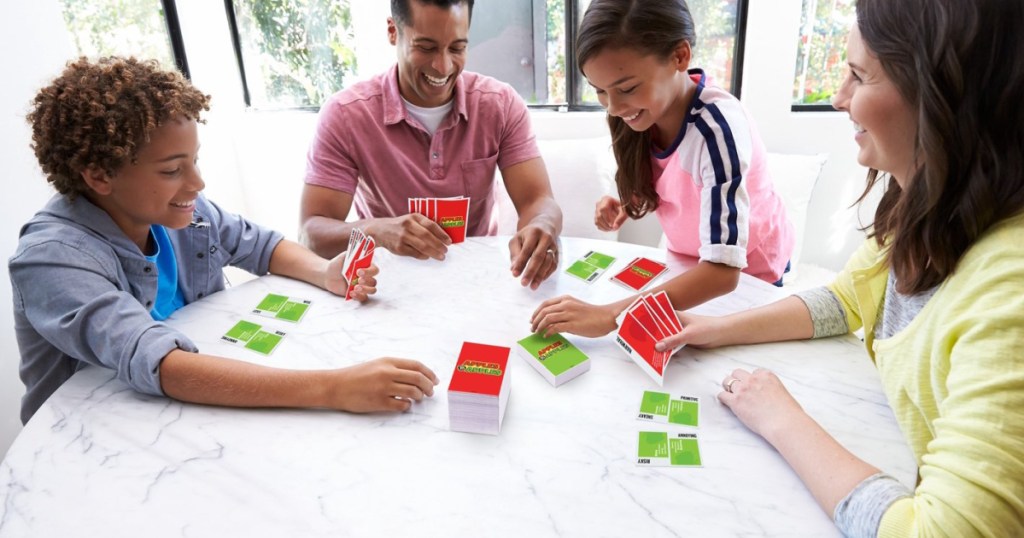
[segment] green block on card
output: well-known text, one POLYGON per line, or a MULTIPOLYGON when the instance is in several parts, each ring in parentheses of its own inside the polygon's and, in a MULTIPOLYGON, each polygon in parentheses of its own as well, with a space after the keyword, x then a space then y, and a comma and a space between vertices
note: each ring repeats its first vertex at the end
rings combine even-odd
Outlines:
POLYGON ((672 400, 670 406, 668 413, 668 422, 683 425, 697 427, 699 418, 699 406, 696 401, 676 400, 672 400))
POLYGON ((584 259, 584 261, 602 269, 607 269, 614 262, 616 258, 611 256, 593 251, 591 251, 584 259))
POLYGON ((666 458, 669 454, 668 436, 666 432, 639 432, 639 439, 637 456, 640 458, 666 458))
POLYGON ((257 309, 270 312, 277 312, 288 302, 288 298, 285 296, 273 294, 269 294, 258 304, 257 309))
POLYGON ((278 318, 294 322, 298 322, 309 308, 308 304, 298 302, 288 301, 281 307, 276 316, 278 318))
POLYGON ((701 466, 702 464, 697 438, 673 438, 668 440, 671 466, 701 466))
POLYGON ((640 408, 641 413, 663 416, 668 415, 669 409, 670 395, 666 393, 651 391, 645 391, 642 400, 640 408))
POLYGON ((265 355, 270 355, 282 339, 281 335, 260 330, 248 342, 245 347, 249 349, 265 355))
POLYGON ((583 280, 590 281, 601 269, 584 261, 578 260, 572 264, 569 268, 566 269, 566 272, 583 280))
POLYGON ((243 320, 239 322, 228 331, 225 335, 226 336, 239 341, 248 341, 261 329, 260 325, 243 320))

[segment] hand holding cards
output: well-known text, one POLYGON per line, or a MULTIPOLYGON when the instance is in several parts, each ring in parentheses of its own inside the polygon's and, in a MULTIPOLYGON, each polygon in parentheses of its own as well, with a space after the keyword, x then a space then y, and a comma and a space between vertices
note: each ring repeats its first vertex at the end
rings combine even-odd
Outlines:
POLYGON ((358 270, 368 268, 372 263, 373 254, 376 244, 373 238, 366 235, 359 228, 354 228, 351 232, 345 259, 342 268, 342 273, 348 284, 345 296, 345 300, 351 299, 353 289, 358 283, 358 270))
POLYGON ((468 219, 470 198, 461 196, 452 198, 408 198, 409 213, 419 213, 438 224, 451 239, 453 244, 465 242, 468 219))
POLYGON ((616 344, 659 384, 663 384, 665 372, 669 358, 678 348, 660 352, 655 349, 655 344, 664 339, 680 332, 682 327, 666 293, 660 292, 656 294, 642 295, 623 312, 615 340, 616 344))

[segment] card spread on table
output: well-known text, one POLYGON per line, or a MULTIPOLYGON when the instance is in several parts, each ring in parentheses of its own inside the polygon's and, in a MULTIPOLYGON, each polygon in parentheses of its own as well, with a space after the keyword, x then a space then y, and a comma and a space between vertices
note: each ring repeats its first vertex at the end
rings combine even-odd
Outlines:
POLYGON ((468 221, 470 198, 463 196, 447 198, 408 198, 409 213, 419 213, 438 224, 451 239, 453 244, 465 242, 468 221))
POLYGON ((264 329, 261 325, 247 321, 242 320, 237 323, 222 336, 221 340, 241 346, 264 355, 270 355, 286 335, 283 331, 264 329))
POLYGON ((470 342, 464 342, 457 360, 447 392, 450 424, 450 430, 473 433, 499 434, 510 390, 510 377, 508 372, 510 348, 470 342))
POLYGON ((699 427, 700 404, 699 397, 695 397, 682 395, 673 397, 668 393, 649 391, 644 391, 637 419, 661 423, 668 423, 694 427, 699 427))
POLYGON ((582 374, 590 369, 590 360, 586 355, 561 334, 555 333, 546 338, 539 334, 533 334, 518 341, 518 351, 520 356, 546 379, 551 384, 556 387, 582 374))
POLYGON ((641 431, 638 436, 638 442, 636 464, 642 466, 702 467, 702 463, 697 435, 692 433, 679 433, 669 434, 665 432, 641 431))
POLYGON ((253 314, 298 323, 311 305, 311 301, 303 299, 274 294, 267 294, 264 298, 252 311, 253 314))
POLYGON ((614 342, 660 385, 664 382, 665 371, 670 357, 680 348, 678 347, 659 352, 655 348, 656 343, 681 331, 682 327, 666 293, 659 293, 642 295, 620 314, 618 331, 614 342))
POLYGON ((611 280, 632 290, 639 292, 667 270, 667 265, 657 261, 641 257, 635 259, 628 264, 626 268, 612 276, 611 280))
POLYGON ((371 266, 373 255, 375 248, 375 242, 373 238, 365 235, 363 231, 358 228, 353 228, 351 232, 345 259, 343 262, 342 273, 348 284, 345 296, 345 300, 350 300, 352 297, 352 292, 354 288, 358 283, 358 278, 357 271, 361 269, 365 269, 371 266))
POLYGON ((589 251, 570 265, 565 272, 570 275, 589 283, 596 281, 615 260, 614 257, 594 251, 589 251))

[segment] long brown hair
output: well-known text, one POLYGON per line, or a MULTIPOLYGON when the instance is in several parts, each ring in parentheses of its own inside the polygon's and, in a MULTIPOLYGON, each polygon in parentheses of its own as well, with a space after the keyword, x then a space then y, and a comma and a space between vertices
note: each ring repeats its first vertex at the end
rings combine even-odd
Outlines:
MULTIPOLYGON (((870 228, 875 241, 887 247, 887 259, 896 277, 898 291, 905 294, 918 293, 938 285, 954 272, 961 257, 991 226, 1024 210, 1024 110, 1019 97, 1024 94, 1024 43, 1020 26, 1024 18, 1024 3, 1019 0, 857 0, 857 25, 869 49, 878 57, 883 69, 918 116, 915 150, 916 173, 904 183, 906 192, 890 177, 870 228)), ((863 198, 887 175, 871 169, 863 198)))
MULTIPOLYGON (((593 0, 582 18, 576 43, 576 53, 581 72, 587 61, 605 49, 631 49, 645 56, 652 55, 664 59, 668 59, 684 40, 693 48, 696 39, 694 23, 685 0, 593 0)), ((659 199, 655 190, 650 162, 651 154, 651 141, 649 132, 635 132, 620 118, 609 115, 608 122, 612 137, 613 149, 618 167, 615 177, 620 199, 627 214, 636 219, 657 208, 659 199)))

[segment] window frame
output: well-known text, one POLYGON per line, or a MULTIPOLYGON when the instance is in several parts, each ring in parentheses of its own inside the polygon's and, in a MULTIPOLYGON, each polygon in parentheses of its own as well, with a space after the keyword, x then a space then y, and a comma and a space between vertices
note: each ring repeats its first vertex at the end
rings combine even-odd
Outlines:
POLYGON ((161 4, 163 9, 172 50, 172 55, 175 61, 176 66, 186 79, 191 79, 180 21, 175 0, 161 0, 161 4))
MULTIPOLYGON (((578 8, 579 0, 565 0, 566 48, 566 73, 567 103, 553 104, 528 104, 528 108, 535 110, 550 110, 574 112, 579 111, 599 111, 604 109, 600 105, 583 103, 582 98, 583 81, 578 69, 574 51, 579 23, 578 8)), ((252 105, 243 56, 241 40, 233 0, 224 0, 224 4, 243 94, 244 105, 248 109, 264 111, 296 110, 318 112, 319 106, 296 106, 268 108, 259 108, 252 105)), ((736 0, 737 8, 736 32, 733 55, 733 71, 731 79, 732 92, 737 98, 741 97, 743 67, 747 28, 749 0, 736 0)), ((165 11, 168 15, 169 27, 171 16, 167 4, 174 10, 174 19, 177 26, 177 18, 173 0, 162 0, 165 5, 165 11)), ((174 36, 180 41, 180 25, 177 32, 172 31, 172 43, 175 49, 175 58, 179 59, 178 46, 174 36)), ((182 44, 180 60, 186 67, 183 44, 182 44)))

